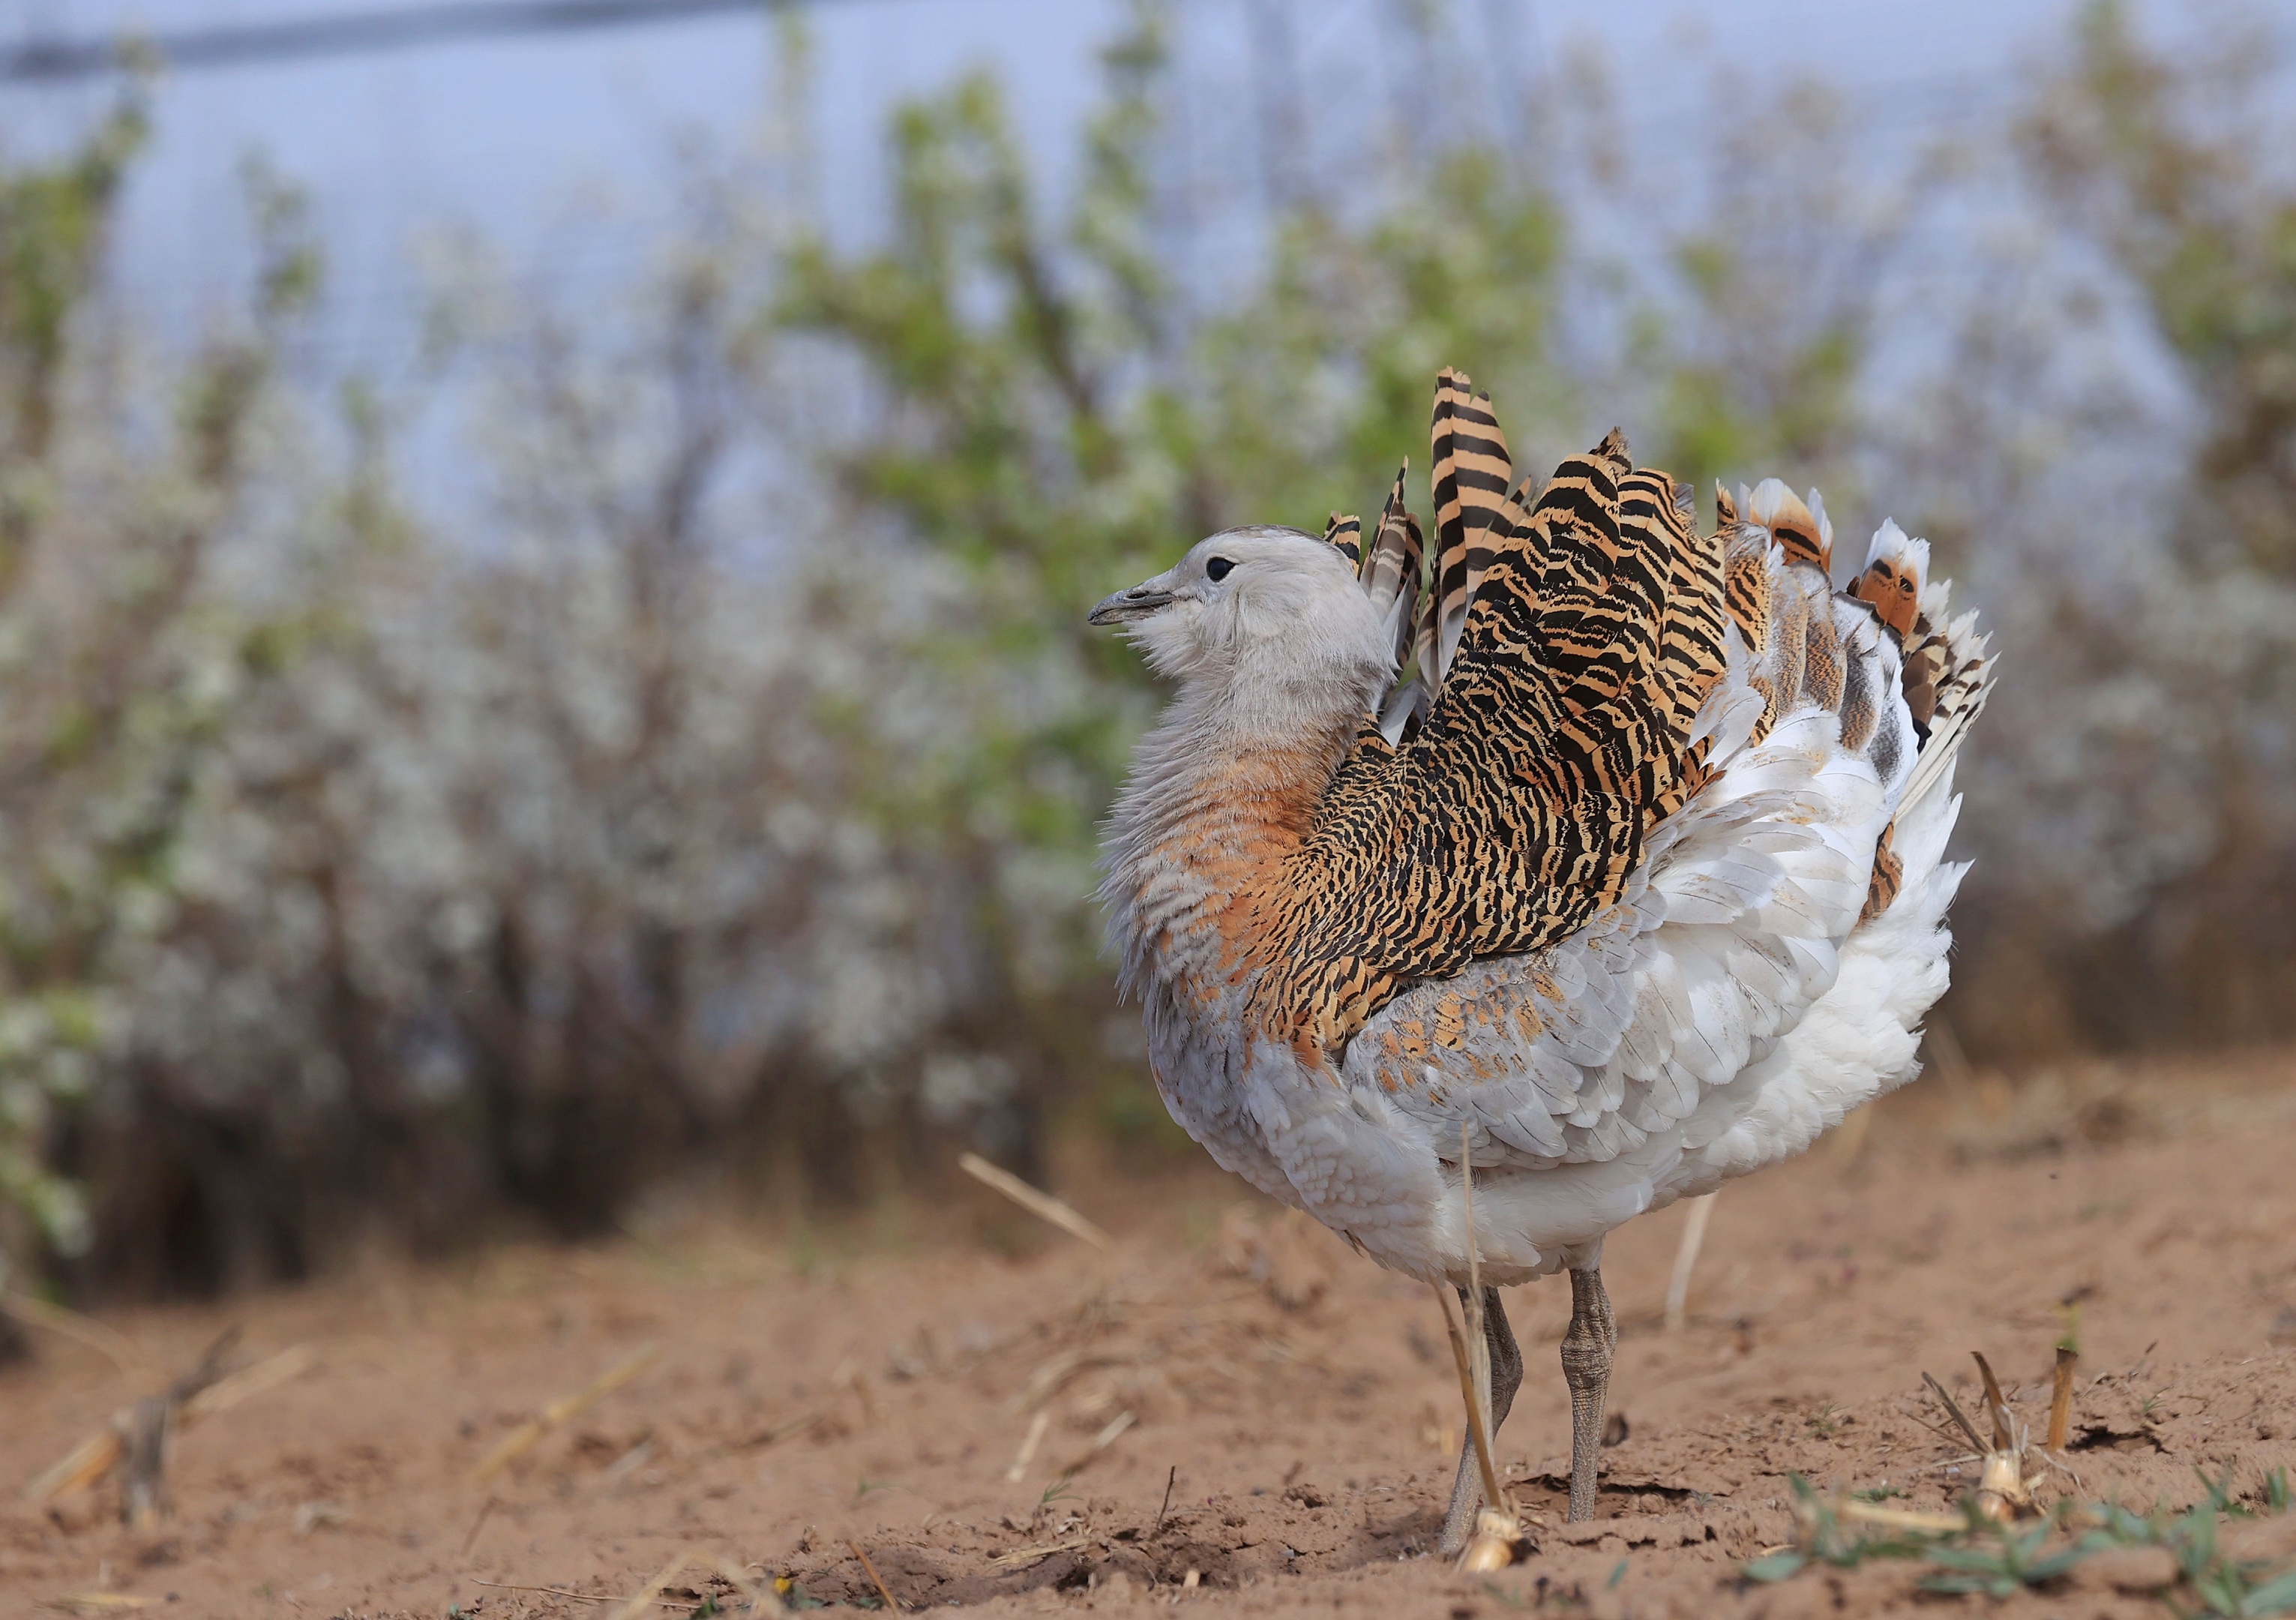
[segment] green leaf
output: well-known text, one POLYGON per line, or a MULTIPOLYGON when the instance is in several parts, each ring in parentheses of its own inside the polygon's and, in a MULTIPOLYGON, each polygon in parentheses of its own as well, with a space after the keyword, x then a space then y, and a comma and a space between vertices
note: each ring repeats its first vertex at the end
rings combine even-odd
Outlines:
POLYGON ((1775 1583, 1787 1579, 1805 1567, 1808 1561, 1807 1556, 1799 1550, 1789 1550, 1760 1557, 1742 1566, 1741 1574, 1747 1579, 1763 1583, 1775 1583))
POLYGON ((2252 1590, 2242 1599, 2237 1613, 2244 1616, 2276 1616, 2296 1611, 2296 1570, 2291 1570, 2252 1590))

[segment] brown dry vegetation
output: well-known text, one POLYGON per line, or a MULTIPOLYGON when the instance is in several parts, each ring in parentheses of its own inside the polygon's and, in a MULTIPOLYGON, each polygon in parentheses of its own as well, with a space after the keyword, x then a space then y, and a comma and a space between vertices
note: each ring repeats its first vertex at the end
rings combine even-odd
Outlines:
MULTIPOLYGON (((709 1213, 600 1248, 497 1250, 461 1267, 409 1272, 394 1265, 231 1307, 125 1310, 104 1319, 150 1365, 129 1374, 62 1336, 0 1382, 0 1478, 26 1480, 236 1321, 245 1360, 308 1343, 316 1367, 177 1437, 171 1517, 139 1532, 119 1525, 112 1487, 0 1510, 0 1608, 142 1598, 170 1616, 603 1616, 685 1550, 837 1604, 877 1602, 856 1546, 904 1605, 1119 1612, 1176 1601, 1211 1610, 1499 1616, 1517 1608, 1649 1616, 1888 1613, 1917 1601, 1918 1567, 1893 1559, 1749 1585, 1743 1562, 1796 1536, 1791 1476, 1940 1508, 1967 1485, 1919 1392, 1924 1369, 1968 1399, 1972 1348, 1986 1351, 2038 1427, 2055 1341, 2073 1324, 2084 1352, 2070 1451, 2086 1500, 2185 1505, 2203 1495, 2198 1469, 2260 1505, 2269 1471, 2296 1460, 2295 1061, 2284 1054, 2202 1072, 2073 1071, 2017 1090, 1932 1082, 1888 1106, 1863 1133, 1721 1195, 1681 1335, 1659 1325, 1681 1213, 1661 1213, 1616 1235, 1607 1267, 1625 1324, 1612 1402, 1628 1432, 1609 1451, 1598 1521, 1546 1529, 1536 1558, 1496 1577, 1465 1579, 1428 1554, 1460 1419, 1439 1322, 1423 1287, 1373 1270, 1316 1229, 1206 1173, 1131 1182, 1072 1157, 1060 1186, 1118 1238, 1104 1255, 955 1182, 871 1229, 771 1241, 709 1213), (469 1476, 534 1413, 652 1344, 659 1358, 480 1487, 469 1476), (1032 1459, 1007 1477, 1038 1411, 1047 1419, 1032 1459)), ((1554 1356, 1568 1296, 1537 1286, 1510 1298, 1532 1370, 1498 1449, 1526 1503, 1559 1521, 1568 1415, 1554 1356)), ((2130 1551, 2095 1558, 2009 1614, 2159 1615, 2166 1555, 2130 1551)), ((2228 1530, 2241 1553, 2287 1561, 2292 1520, 2267 1517, 2228 1530)), ((668 1583, 673 1606, 728 1591, 700 1567, 668 1583)))

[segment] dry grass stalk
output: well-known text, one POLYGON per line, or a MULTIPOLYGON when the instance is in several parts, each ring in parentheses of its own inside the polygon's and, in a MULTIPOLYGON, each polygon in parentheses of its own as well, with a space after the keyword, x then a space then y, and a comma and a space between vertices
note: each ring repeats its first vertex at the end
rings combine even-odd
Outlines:
POLYGON ((1006 1482, 1018 1484, 1024 1478, 1027 1468, 1033 1460, 1050 1423, 1050 1413, 1039 1409, 1033 1417, 1024 1440, 1004 1476, 1006 1482))
POLYGON ((632 1380, 660 1355, 660 1345, 647 1345, 622 1360, 581 1390, 550 1403, 540 1414, 520 1427, 475 1467, 468 1479, 472 1486, 484 1485, 556 1429, 590 1409, 615 1390, 632 1380))
POLYGON ((240 1333, 234 1326, 215 1341, 194 1365, 159 1394, 143 1398, 112 1415, 108 1434, 89 1437, 64 1460, 29 1483, 26 1493, 37 1504, 69 1490, 94 1484, 124 1463, 127 1476, 123 1488, 122 1517, 132 1525, 142 1525, 165 1509, 164 1471, 168 1435, 184 1418, 185 1404, 222 1378, 224 1362, 240 1333))
MULTIPOLYGON (((1480 1279, 1480 1241, 1474 1220, 1471 1128, 1466 1121, 1461 1121, 1463 1221, 1466 1237, 1470 1284, 1464 1304, 1466 1338, 1473 1376, 1472 1406, 1480 1415, 1487 1448, 1490 1428, 1491 1373, 1484 1297, 1480 1279)), ((1487 1494, 1487 1503, 1495 1507, 1501 1505, 1499 1497, 1487 1494)), ((1490 1463, 1483 1465, 1487 1479, 1493 1476, 1490 1463)))
POLYGON ((458 1551, 457 1558, 467 1558, 479 1535, 498 1504, 498 1499, 490 1494, 475 1517, 458 1551))
POLYGON ((27 1325, 37 1327, 81 1344, 106 1357, 123 1376, 135 1377, 145 1372, 151 1364, 132 1341, 104 1324, 61 1306, 15 1291, 0 1291, 0 1312, 27 1325))
POLYGON ((1128 1409, 1110 1420, 1094 1437, 1086 1448, 1057 1471, 1064 1478, 1078 1472, 1108 1448, 1136 1422, 1136 1413, 1128 1409))
POLYGON ((318 1363, 317 1351, 308 1345, 295 1345, 216 1382, 184 1402, 181 1421, 184 1427, 219 1415, 247 1400, 299 1377, 318 1363))
POLYGON ((2018 1454, 2013 1451, 1988 1451, 1983 1460, 1979 1484, 1973 1497, 1979 1515, 1996 1524, 2008 1524, 2036 1510, 2018 1454))
POLYGON ((1948 1416, 1968 1442, 1973 1451, 1981 1455, 1988 1448, 1983 1439, 1980 1437, 1974 1427, 1952 1397, 1932 1376, 1924 1371, 1923 1377, 1924 1383, 1942 1405, 1948 1416))
POLYGON ((1013 1415, 1032 1410, 1052 1398, 1077 1373, 1101 1367, 1124 1365, 1128 1358, 1070 1349, 1054 1355, 1032 1373, 1021 1390, 1004 1404, 1005 1414, 1013 1415))
POLYGON ((968 1151, 959 1155, 959 1168, 1034 1214, 1077 1238, 1104 1251, 1112 1248, 1112 1239, 1106 1233, 1064 1202, 1033 1187, 1019 1178, 968 1151))
POLYGON ((1017 1550, 991 1557, 988 1561, 992 1567, 1011 1568, 1035 1562, 1061 1552, 1082 1550, 1090 1546, 1090 1537, 1078 1536, 1050 1544, 1017 1550))
POLYGON ((150 1597, 106 1592, 84 1592, 65 1594, 45 1601, 41 1606, 75 1614, 102 1614, 136 1610, 155 1606, 158 1600, 150 1597))
POLYGON ((655 1448, 653 1439, 649 1435, 628 1448, 602 1472, 598 1484, 601 1490, 612 1490, 652 1459, 655 1448))
MULTIPOLYGON (((27 1483, 23 1495, 37 1506, 101 1483, 137 1445, 142 1447, 140 1468, 151 1472, 164 1465, 161 1453, 169 1433, 181 1431, 302 1373, 316 1362, 316 1354, 307 1346, 295 1346, 254 1367, 198 1389, 176 1410, 168 1410, 168 1391, 116 1411, 106 1428, 88 1436, 66 1456, 27 1483)), ((148 1478, 138 1484, 129 1510, 139 1517, 157 1502, 148 1478)), ((190 1387, 191 1374, 174 1388, 190 1387)))
POLYGON ((1974 1501, 1979 1514, 1994 1523, 2006 1524, 2037 1511, 2023 1464, 2028 1436, 2010 1412, 1997 1377, 1982 1353, 1972 1352, 1981 1377, 1992 1432, 1992 1444, 1985 1450, 1974 1501))
MULTIPOLYGON (((590 1603, 619 1603, 627 1601, 611 1594, 586 1593, 549 1586, 495 1582, 471 1576, 473 1584, 497 1590, 542 1594, 590 1603)), ((664 1607, 693 1609, 700 1606, 657 1596, 651 1600, 664 1607)))
POLYGON ((615 1610, 609 1620, 634 1620, 653 1604, 664 1588, 693 1561, 692 1550, 682 1550, 654 1575, 642 1590, 615 1610))
POLYGON ((2010 1413, 1997 1377, 1982 1353, 1971 1352, 1980 1372, 1992 1428, 1992 1451, 2005 1451, 2015 1449, 2016 1426, 2010 1413))
POLYGON ((1874 1105, 1868 1104, 1851 1110, 1844 1119, 1835 1136, 1832 1156, 1839 1173, 1846 1177, 1855 1170, 1866 1144, 1876 1109, 1874 1105))
POLYGON ((1455 1365, 1467 1412, 1470 1439, 1481 1476, 1488 1502, 1501 1501, 1498 1482, 1490 1455, 1488 1438, 1476 1395, 1467 1347, 1458 1321, 1453 1317, 1449 1293, 1441 1283, 1433 1286, 1454 1355, 1455 1365))
POLYGON ((744 1449, 762 1449, 803 1435, 818 1426, 825 1414, 816 1409, 758 1432, 739 1443, 744 1449))
POLYGON ((2062 1454, 2069 1441, 2070 1410, 2079 1353, 2069 1346, 2060 1345, 2056 1350, 2052 1399, 2046 1441, 2047 1448, 2052 1454, 2062 1454))
POLYGON ((1839 1517, 1885 1528, 1927 1534, 1956 1534, 1968 1527, 1963 1515, 1895 1508, 1850 1498, 1834 1503, 1834 1510, 1839 1517))
POLYGON ((496 1590, 545 1594, 588 1602, 603 1602, 615 1600, 609 1596, 578 1592, 570 1590, 537 1585, 495 1582, 478 1577, 471 1577, 474 1584, 496 1590))
POLYGON ((1475 1529, 1460 1555, 1460 1571, 1486 1572, 1508 1567, 1527 1550, 1521 1517, 1513 1500, 1499 1481, 1491 1441, 1489 1356, 1480 1266, 1480 1240, 1474 1220, 1471 1128, 1462 1121, 1460 1161, 1464 1224, 1470 1276, 1464 1312, 1465 1333, 1453 1326, 1447 1298, 1439 1284, 1437 1288, 1467 1406, 1469 1427, 1487 1505, 1478 1512, 1475 1529))
POLYGON ((1471 1129, 1466 1121, 1461 1122, 1463 1216, 1471 1282, 1464 1305, 1467 1341, 1473 1373, 1472 1403, 1479 1441, 1479 1455, 1491 1508, 1504 1508, 1505 1497, 1496 1493, 1496 1465, 1491 1454, 1491 1372, 1484 1296, 1480 1277, 1480 1239, 1474 1216, 1471 1129))
POLYGON ((318 1359, 308 1346, 296 1346, 228 1377, 213 1377, 237 1334, 235 1328, 211 1347, 198 1364, 167 1390, 116 1411, 105 1429, 87 1437, 68 1455, 28 1483, 23 1494, 37 1506, 98 1484, 126 1460, 131 1466, 122 1512, 131 1524, 144 1523, 162 1507, 165 1452, 171 1437, 308 1369, 318 1359))
POLYGON ((1689 1287, 1710 1219, 1715 1194, 1709 1194, 1688 1201, 1685 1223, 1665 1300, 1664 1326, 1668 1334, 1678 1334, 1686 1327, 1686 1307, 1689 1287))
POLYGON ((299 1537, 308 1536, 317 1528, 338 1526, 350 1522, 349 1513, 339 1504, 323 1501, 308 1501, 299 1505, 295 1510, 292 1522, 294 1534, 299 1537))
MULTIPOLYGON (((141 1402, 116 1411, 106 1428, 88 1436, 63 1458, 27 1483, 22 1494, 36 1506, 97 1484, 127 1456, 140 1423, 148 1432, 155 1421, 152 1409, 141 1402)), ((299 1345, 196 1392, 168 1418, 167 1428, 180 1431, 230 1409, 249 1397, 299 1375, 316 1362, 316 1353, 299 1345)), ((165 1401, 164 1393, 149 1400, 165 1401)))
POLYGON ((471 1576, 473 1584, 495 1590, 538 1594, 595 1604, 616 1603, 622 1605, 609 1620, 621 1620, 642 1613, 650 1605, 693 1612, 709 1605, 660 1596, 668 1581, 687 1568, 704 1563, 722 1575, 750 1604, 750 1616, 783 1616, 788 1612, 770 1578, 761 1586, 750 1580, 745 1571, 723 1558, 702 1558, 689 1554, 656 1579, 657 1583, 627 1600, 610 1594, 587 1593, 544 1585, 502 1583, 471 1576))
POLYGON ((62 1459, 30 1480, 24 1488, 23 1495, 37 1507, 78 1490, 94 1485, 108 1474, 124 1453, 124 1443, 117 1427, 108 1427, 88 1436, 62 1459))
POLYGON ((1923 1029, 1923 1047, 1940 1072, 1940 1077, 1949 1090, 1964 1091, 1975 1083, 1976 1075, 1949 1022, 1942 1016, 1931 1016, 1923 1029))
POLYGON ((890 1592, 865 1550, 855 1542, 848 1540, 847 1544, 867 1574, 889 1613, 898 1614, 902 1607, 890 1592))
POLYGON ((1980 1477, 1972 1499, 1978 1514, 1994 1523, 2007 1524, 2039 1512, 2032 1490, 2045 1476, 2045 1468, 2026 1468, 2029 1456, 2043 1465, 2065 1466, 2055 1458, 2069 1427, 2073 1369, 2079 1359, 2073 1351, 2059 1348, 2049 1426, 2050 1446, 2034 1447, 2030 1431, 2018 1422, 1987 1359, 1980 1353, 1972 1353, 1981 1379, 1991 1434, 1990 1442, 1980 1436, 1974 1424, 1931 1375, 1923 1373, 1923 1380, 1980 1460, 1980 1477))
POLYGON ((879 1425, 879 1414, 873 1400, 873 1387, 865 1371, 849 1357, 832 1372, 831 1380, 832 1386, 847 1389, 853 1394, 859 1408, 860 1427, 872 1430, 879 1425))

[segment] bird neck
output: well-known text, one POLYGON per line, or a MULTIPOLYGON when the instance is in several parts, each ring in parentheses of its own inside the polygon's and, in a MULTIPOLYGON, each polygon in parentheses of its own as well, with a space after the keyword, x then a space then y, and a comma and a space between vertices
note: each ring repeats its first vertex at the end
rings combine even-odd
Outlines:
POLYGON ((1260 678, 1246 683, 1229 678, 1193 680, 1182 690, 1136 754, 1135 767, 1112 814, 1105 846, 1102 892, 1128 994, 1187 981, 1202 997, 1241 983, 1254 966, 1264 906, 1280 895, 1283 864, 1308 835, 1316 806, 1364 720, 1365 694, 1328 681, 1287 683, 1260 678))

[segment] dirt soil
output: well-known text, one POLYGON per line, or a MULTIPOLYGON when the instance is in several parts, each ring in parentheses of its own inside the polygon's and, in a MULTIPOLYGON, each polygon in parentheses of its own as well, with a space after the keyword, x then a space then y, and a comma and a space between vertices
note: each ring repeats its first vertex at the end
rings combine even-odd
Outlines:
POLYGON ((2203 1471, 2261 1503, 2267 1470, 2296 1461, 2296 1058, 2272 1057, 2232 1073, 2118 1075, 1919 1090, 1802 1160, 1720 1194, 1681 1332, 1665 1331, 1660 1307, 1684 1213, 1660 1212, 1613 1237, 1605 1270, 1623 1324, 1611 1402, 1625 1436, 1608 1450, 1597 1520, 1562 1525, 1568 1413, 1556 1354, 1569 1290, 1553 1280, 1509 1295, 1530 1370, 1498 1446, 1517 1493, 1548 1521, 1528 1563, 1471 1578, 1430 1553, 1460 1430, 1460 1402, 1432 1295, 1210 1172, 1130 1180, 1082 1159, 1064 1166, 1057 1188, 1119 1236, 1109 1254, 1048 1231, 969 1187, 883 1231, 792 1241, 704 1221, 592 1250, 518 1247, 427 1271, 379 1262, 352 1278, 220 1305, 106 1312, 131 1369, 45 1329, 34 1361, 0 1374, 0 1609, 210 1616, 611 1616, 663 1567, 702 1560, 667 1582, 661 1615, 731 1600, 719 1568, 791 1579, 790 1602, 877 1607, 878 1580, 904 1607, 965 1606, 1000 1615, 1198 1608, 1208 1614, 1800 1616, 1984 1608, 2013 1616, 2167 1615, 2152 1565, 2117 1554, 2005 1603, 1918 1594, 1919 1568, 1898 1559, 1750 1584, 1743 1563, 1796 1537, 1789 1477, 1941 1508, 1971 1484, 1971 1462, 1931 1428, 1924 1369, 1976 1411, 1971 1350, 1985 1351, 2039 1427, 2055 1341, 2071 1328, 2083 1352, 2070 1453, 2083 1498, 2189 1504, 2203 1471), (140 1530, 120 1525, 116 1480, 38 1506, 13 1492, 239 1322, 241 1362, 308 1345, 311 1367, 175 1436, 168 1516, 140 1530), (469 1477, 524 1421, 651 1345, 657 1357, 482 1485, 469 1477))

